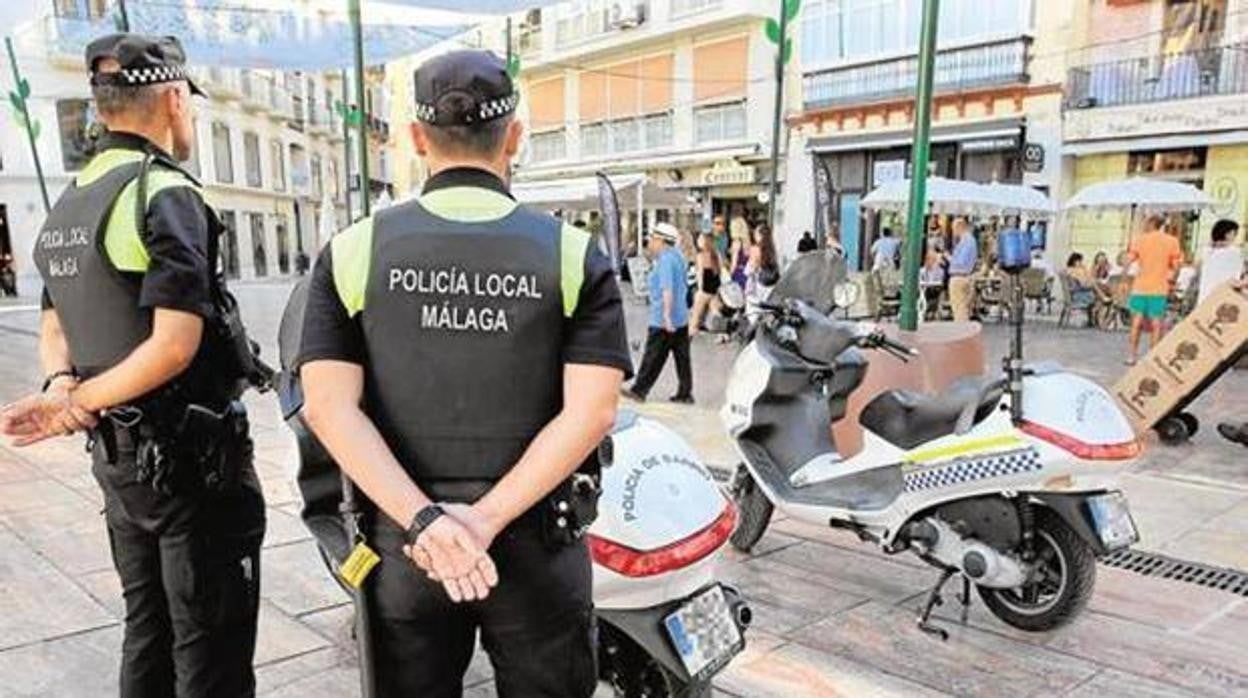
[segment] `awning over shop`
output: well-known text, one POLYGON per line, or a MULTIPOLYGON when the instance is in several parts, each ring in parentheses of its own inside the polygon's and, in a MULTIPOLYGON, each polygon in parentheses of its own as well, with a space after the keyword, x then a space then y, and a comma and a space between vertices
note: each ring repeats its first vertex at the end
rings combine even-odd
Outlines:
MULTIPOLYGON (((521 203, 547 209, 580 210, 596 210, 599 206, 598 180, 594 177, 570 178, 514 183, 511 189, 513 196, 521 203)), ((623 209, 634 208, 639 193, 645 208, 685 208, 693 205, 686 199, 686 190, 666 189, 650 181, 645 174, 635 173, 623 175, 610 175, 610 180, 615 188, 623 209)))
POLYGON ((1066 143, 1062 149, 1063 154, 1076 156, 1106 153, 1116 153, 1140 150, 1163 150, 1218 145, 1248 144, 1248 130, 1236 130, 1217 133, 1197 133, 1137 138, 1126 138, 1066 143))
MULTIPOLYGON (((911 145, 913 133, 910 129, 893 131, 865 133, 853 133, 845 135, 822 136, 809 139, 806 150, 812 153, 848 152, 866 150, 874 150, 911 145)), ((1017 139, 1022 132, 1024 121, 1021 117, 986 121, 932 126, 931 143, 953 142, 994 141, 1002 139, 1017 139)), ((984 143, 982 149, 1003 149, 987 147, 992 143, 984 143)))

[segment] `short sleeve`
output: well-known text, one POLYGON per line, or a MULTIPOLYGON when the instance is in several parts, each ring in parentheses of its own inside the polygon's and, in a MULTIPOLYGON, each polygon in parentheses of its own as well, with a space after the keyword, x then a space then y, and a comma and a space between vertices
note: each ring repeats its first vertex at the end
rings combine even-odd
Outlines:
POLYGON ((608 258, 594 245, 586 247, 584 267, 584 279, 579 293, 577 305, 570 318, 566 319, 562 356, 564 363, 600 365, 617 368, 624 372, 626 377, 631 377, 633 373, 627 338, 623 306, 618 286, 608 258))
POLYGON ((200 194, 190 186, 177 186, 164 189, 154 194, 149 202, 142 240, 151 262, 143 277, 140 292, 140 306, 146 308, 164 308, 193 313, 202 317, 209 317, 213 311, 210 290, 210 282, 213 266, 208 256, 209 223, 200 194))
POLYGON ((365 361, 365 345, 358 313, 353 317, 344 306, 335 283, 333 271, 332 245, 325 245, 314 266, 309 281, 308 295, 304 315, 304 323, 297 364, 318 360, 343 361, 362 365, 365 361))

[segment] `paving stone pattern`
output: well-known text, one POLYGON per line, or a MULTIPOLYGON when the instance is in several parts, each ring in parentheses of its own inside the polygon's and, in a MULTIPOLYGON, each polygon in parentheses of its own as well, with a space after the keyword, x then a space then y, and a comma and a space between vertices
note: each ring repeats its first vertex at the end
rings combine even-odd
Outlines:
MULTIPOLYGON (((1007 628, 977 603, 964 627, 949 606, 938 613, 952 634, 944 643, 916 630, 916 608, 937 574, 912 558, 890 558, 845 534, 794 520, 778 519, 751 557, 728 551, 719 567, 722 578, 742 588, 757 613, 748 648, 715 683, 718 696, 1081 696, 1248 696, 1248 599, 1102 567, 1091 607, 1076 623, 1053 633, 1031 634, 1007 628)), ((122 613, 117 578, 111 568, 99 499, 80 441, 65 440, 20 451, 0 445, 0 697, 92 698, 115 695, 122 613)), ((359 695, 349 628, 352 609, 324 569, 298 517, 298 498, 292 485, 294 446, 270 397, 251 397, 258 470, 268 499, 269 528, 264 550, 260 636, 256 659, 261 695, 286 698, 339 698, 359 695)), ((1211 428, 1220 417, 1248 415, 1248 375, 1230 374, 1192 406, 1207 426, 1189 445, 1173 449, 1155 444, 1122 481, 1144 536, 1140 547, 1215 564, 1248 568, 1248 460, 1243 449, 1221 442, 1211 428)), ((726 471, 735 461, 715 416, 734 350, 703 337, 694 342, 696 407, 656 402, 640 408, 680 430, 711 465, 726 471)), ((1041 318, 1029 327, 1028 356, 1059 360, 1108 385, 1120 374, 1124 335, 1060 328, 1041 318)), ((14 398, 38 385, 34 311, 7 304, 0 309, 0 402, 14 398)), ((276 283, 239 286, 248 322, 271 353, 288 286, 276 283)), ((469 697, 494 696, 488 661, 479 652, 466 679, 469 697)), ((989 326, 990 368, 1007 340, 1002 327, 989 326)), ((631 336, 644 335, 644 308, 629 300, 631 336)), ((652 393, 657 399, 674 392, 674 377, 665 375, 652 393)))

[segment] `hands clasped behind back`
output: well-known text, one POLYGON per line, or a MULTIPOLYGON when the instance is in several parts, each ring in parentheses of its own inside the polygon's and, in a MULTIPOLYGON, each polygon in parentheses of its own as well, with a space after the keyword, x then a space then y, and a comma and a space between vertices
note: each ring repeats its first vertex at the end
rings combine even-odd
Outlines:
POLYGON ((484 600, 498 581, 497 569, 487 550, 494 536, 482 526, 472 524, 475 520, 471 507, 464 505, 445 504, 446 513, 431 524, 422 532, 414 545, 404 547, 405 554, 433 580, 440 582, 453 602, 475 601, 484 600))

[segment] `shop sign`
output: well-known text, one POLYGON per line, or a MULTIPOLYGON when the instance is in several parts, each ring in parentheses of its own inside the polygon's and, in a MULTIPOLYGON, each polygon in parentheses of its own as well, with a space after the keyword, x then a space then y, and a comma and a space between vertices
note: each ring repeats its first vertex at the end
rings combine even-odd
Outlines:
POLYGON ((1066 141, 1073 141, 1228 130, 1248 128, 1248 101, 1241 98, 1202 98, 1197 106, 1190 100, 1177 101, 1172 104, 1152 104, 1141 106, 1076 110, 1067 111, 1065 115, 1064 133, 1066 141))
POLYGON ((991 138, 975 140, 963 141, 960 148, 962 153, 970 153, 993 152, 1016 149, 1017 145, 1017 139, 1010 137, 1004 137, 1000 138, 991 138))
POLYGON ((710 169, 705 171, 703 175, 703 184, 709 186, 737 185, 754 183, 756 179, 756 167, 741 165, 733 161, 718 162, 710 169))
POLYGON ((903 160, 893 160, 889 161, 881 161, 873 163, 872 182, 873 189, 874 188, 890 182, 901 180, 906 178, 907 174, 907 161, 903 160))
POLYGON ((1033 173, 1038 173, 1043 171, 1045 158, 1045 149, 1040 143, 1025 143, 1023 150, 1022 167, 1024 172, 1033 173))

